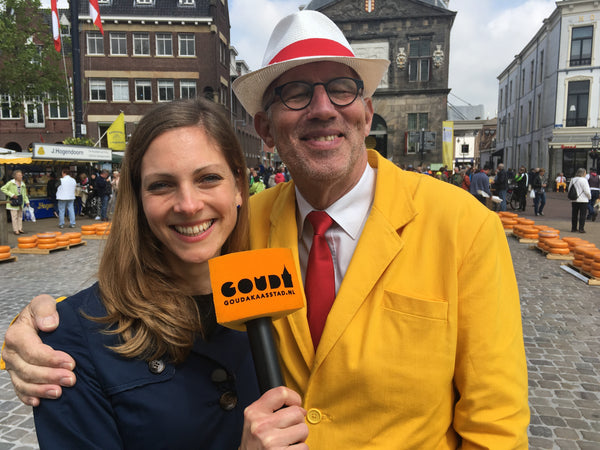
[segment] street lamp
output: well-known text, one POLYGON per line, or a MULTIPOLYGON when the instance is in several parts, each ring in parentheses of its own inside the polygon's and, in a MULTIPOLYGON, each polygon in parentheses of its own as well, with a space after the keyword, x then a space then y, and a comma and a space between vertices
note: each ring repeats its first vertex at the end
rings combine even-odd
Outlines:
POLYGON ((599 149, 600 141, 600 137, 597 132, 591 139, 592 143, 592 148, 589 154, 592 159, 592 167, 596 169, 597 171, 597 160, 600 156, 599 149))

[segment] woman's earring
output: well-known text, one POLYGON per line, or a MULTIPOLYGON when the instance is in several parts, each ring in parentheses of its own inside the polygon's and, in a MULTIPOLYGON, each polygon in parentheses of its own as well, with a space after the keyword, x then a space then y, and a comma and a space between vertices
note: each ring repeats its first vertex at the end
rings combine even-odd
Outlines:
POLYGON ((238 204, 237 207, 238 211, 241 207, 241 205, 238 204))

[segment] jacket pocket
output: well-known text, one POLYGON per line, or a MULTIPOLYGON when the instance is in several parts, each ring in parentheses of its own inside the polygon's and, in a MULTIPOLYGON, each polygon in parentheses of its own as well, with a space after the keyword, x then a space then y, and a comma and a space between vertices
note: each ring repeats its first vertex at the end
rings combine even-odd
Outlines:
POLYGON ((442 321, 447 321, 448 317, 448 306, 447 302, 441 301, 435 301, 416 298, 389 291, 384 291, 383 304, 384 308, 398 313, 428 319, 442 321))

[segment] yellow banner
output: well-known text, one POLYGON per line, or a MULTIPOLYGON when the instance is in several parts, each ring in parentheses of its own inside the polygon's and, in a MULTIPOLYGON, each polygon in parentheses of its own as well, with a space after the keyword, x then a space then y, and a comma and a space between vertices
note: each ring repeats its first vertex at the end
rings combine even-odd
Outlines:
POLYGON ((443 164, 449 169, 453 167, 454 154, 453 153, 453 140, 454 142, 453 133, 453 121, 443 121, 443 164))
POLYGON ((118 151, 124 151, 126 147, 125 123, 124 118, 124 113, 120 113, 116 120, 114 121, 108 129, 107 132, 108 147, 113 150, 118 151))

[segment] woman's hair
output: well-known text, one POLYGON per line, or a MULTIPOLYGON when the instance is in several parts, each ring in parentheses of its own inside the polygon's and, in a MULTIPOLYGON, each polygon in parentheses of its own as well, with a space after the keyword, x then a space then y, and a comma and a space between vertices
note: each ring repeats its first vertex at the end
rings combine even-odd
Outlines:
POLYGON ((579 168, 577 171, 575 176, 578 177, 584 177, 586 173, 586 169, 584 168, 579 168))
POLYGON ((205 99, 169 102, 155 108, 143 117, 136 128, 127 147, 120 175, 119 189, 112 226, 99 267, 99 282, 101 297, 109 315, 97 320, 110 325, 110 333, 120 335, 121 342, 112 349, 126 357, 150 360, 166 356, 174 362, 182 362, 192 348, 194 340, 202 330, 200 315, 195 301, 191 295, 181 287, 181 281, 165 262, 164 247, 151 231, 143 211, 141 200, 141 169, 143 157, 153 140, 167 131, 179 128, 194 126, 201 128, 222 152, 233 174, 243 199, 242 205, 238 209, 237 223, 221 250, 221 254, 246 250, 248 246, 248 184, 245 177, 246 171, 245 159, 234 131, 219 105, 205 99))
POLYGON ((22 174, 22 170, 18 169, 14 170, 13 170, 11 175, 14 179, 18 173, 22 174))

